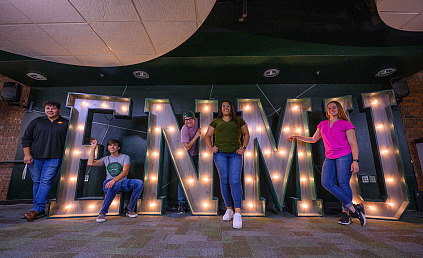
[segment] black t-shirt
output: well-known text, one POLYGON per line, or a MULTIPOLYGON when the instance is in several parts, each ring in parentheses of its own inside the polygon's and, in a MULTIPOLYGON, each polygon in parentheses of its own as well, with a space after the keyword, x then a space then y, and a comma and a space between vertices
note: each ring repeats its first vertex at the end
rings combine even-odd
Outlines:
POLYGON ((31 121, 26 129, 22 138, 22 147, 30 147, 30 152, 32 157, 37 159, 48 158, 62 158, 65 145, 68 126, 69 121, 60 116, 54 121, 50 121, 47 116, 42 116, 44 117, 39 117, 31 121))

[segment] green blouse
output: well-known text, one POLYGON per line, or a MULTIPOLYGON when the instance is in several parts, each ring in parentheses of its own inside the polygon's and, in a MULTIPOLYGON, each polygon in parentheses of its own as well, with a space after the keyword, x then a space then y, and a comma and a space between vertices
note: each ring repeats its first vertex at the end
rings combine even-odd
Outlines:
POLYGON ((239 149, 242 145, 241 140, 241 127, 246 124, 242 117, 237 116, 239 123, 239 127, 235 122, 231 121, 226 122, 221 118, 217 118, 213 120, 209 125, 214 128, 215 140, 215 144, 219 150, 225 153, 230 153, 234 152, 239 149))

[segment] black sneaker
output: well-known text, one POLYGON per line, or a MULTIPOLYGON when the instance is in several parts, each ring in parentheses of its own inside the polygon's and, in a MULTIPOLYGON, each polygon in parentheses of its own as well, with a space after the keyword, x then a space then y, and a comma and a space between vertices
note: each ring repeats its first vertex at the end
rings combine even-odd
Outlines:
MULTIPOLYGON (((364 207, 362 203, 354 205, 353 205, 356 209, 360 209, 363 214, 365 214, 364 207)), ((350 212, 351 218, 358 218, 356 214, 351 212, 351 214, 350 212)))
POLYGON ((351 218, 346 212, 342 212, 341 214, 341 218, 338 220, 338 224, 347 225, 351 224, 352 222, 351 218))
POLYGON ((354 207, 356 211, 354 213, 355 217, 359 219, 362 226, 364 226, 366 223, 366 219, 364 211, 364 206, 362 204, 358 205, 355 205, 354 203, 354 207))
POLYGON ((184 214, 185 212, 185 204, 183 203, 179 203, 178 208, 178 214, 184 214))

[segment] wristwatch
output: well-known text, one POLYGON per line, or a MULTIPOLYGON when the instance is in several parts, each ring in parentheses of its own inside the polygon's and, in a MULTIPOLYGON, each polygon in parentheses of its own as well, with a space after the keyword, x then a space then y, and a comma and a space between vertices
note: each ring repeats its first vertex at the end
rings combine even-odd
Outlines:
POLYGON ((243 146, 242 147, 245 151, 247 147, 243 146))
POLYGON ((356 162, 359 163, 359 160, 357 159, 354 159, 352 160, 356 162))

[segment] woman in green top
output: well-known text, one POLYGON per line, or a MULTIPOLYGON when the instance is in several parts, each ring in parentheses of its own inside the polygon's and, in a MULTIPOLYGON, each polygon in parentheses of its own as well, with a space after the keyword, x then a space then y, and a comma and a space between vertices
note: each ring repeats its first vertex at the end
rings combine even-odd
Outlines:
POLYGON ((223 101, 219 109, 218 117, 211 122, 207 130, 205 137, 205 141, 208 147, 213 153, 215 163, 219 173, 220 178, 221 190, 227 209, 223 219, 225 221, 230 221, 233 217, 233 228, 242 228, 241 206, 242 194, 241 178, 242 162, 242 157, 248 145, 250 137, 247 124, 240 116, 236 116, 236 113, 230 101, 223 101), (235 213, 232 211, 231 194, 234 201, 235 213), (215 144, 213 147, 211 138, 215 133, 215 144), (241 144, 241 135, 243 136, 241 144))

